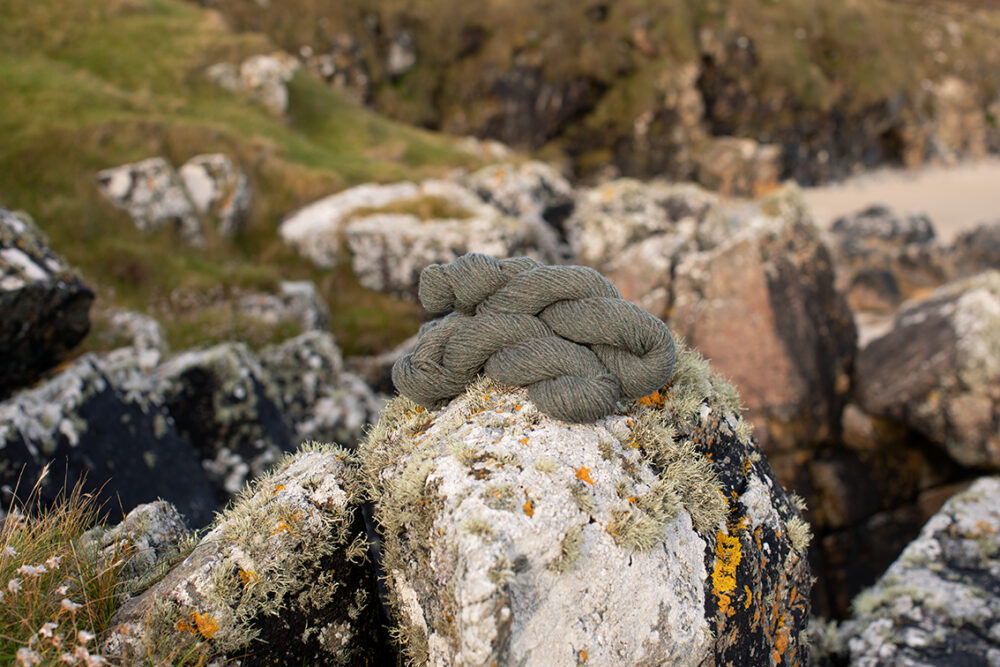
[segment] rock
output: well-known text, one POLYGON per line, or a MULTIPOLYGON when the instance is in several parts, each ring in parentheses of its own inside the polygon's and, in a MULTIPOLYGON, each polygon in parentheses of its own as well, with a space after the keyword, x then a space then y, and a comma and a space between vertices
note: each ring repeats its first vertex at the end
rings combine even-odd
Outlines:
POLYGON ((501 258, 516 256, 530 256, 544 263, 553 263, 559 259, 555 234, 545 223, 504 217, 492 210, 488 215, 459 219, 455 218, 423 220, 414 215, 389 213, 372 215, 350 222, 344 229, 347 244, 352 254, 352 268, 361 286, 416 301, 420 273, 427 265, 448 263, 469 252, 478 252, 501 258))
POLYGON ((724 195, 748 197, 759 196, 777 188, 783 169, 783 158, 781 146, 772 144, 760 144, 752 139, 732 137, 714 137, 702 148, 698 150, 694 158, 697 166, 697 181, 703 186, 724 195))
POLYGON ((183 543, 193 535, 188 528, 184 518, 172 504, 161 500, 143 504, 129 511, 120 524, 113 526, 98 526, 86 532, 80 542, 85 550, 92 550, 104 563, 119 558, 124 559, 125 566, 122 572, 123 579, 128 580, 132 586, 137 585, 145 576, 170 563, 182 551, 183 543))
POLYGON ((321 268, 333 268, 341 258, 343 236, 342 231, 343 223, 359 211, 383 208, 395 202, 415 199, 420 196, 420 189, 415 183, 403 182, 389 185, 367 184, 357 186, 319 200, 297 211, 284 220, 280 226, 280 235, 284 241, 321 268))
POLYGON ((413 68, 417 62, 417 55, 413 35, 409 31, 401 30, 394 33, 391 38, 385 64, 387 74, 393 78, 398 78, 413 68))
POLYGON ((361 514, 355 512, 354 474, 349 453, 334 447, 314 447, 286 459, 222 516, 186 558, 143 594, 126 601, 112 619, 102 645, 102 654, 118 664, 149 660, 171 664, 182 658, 206 664, 245 658, 244 664, 318 664, 341 665, 374 664, 386 651, 377 639, 379 615, 373 576, 365 563, 367 547, 361 514))
POLYGON ((249 479, 259 476, 295 445, 292 430, 283 413, 283 405, 277 387, 256 356, 242 343, 225 343, 206 350, 185 352, 162 364, 151 377, 152 391, 173 416, 179 433, 193 442, 200 460, 215 488, 217 501, 222 505, 237 494, 249 479))
POLYGON ((84 337, 90 329, 89 311, 95 294, 65 261, 48 248, 45 236, 28 216, 0 208, 0 334, 0 399, 37 379, 43 372, 59 363, 84 337))
POLYGON ((628 246, 660 234, 677 234, 693 240, 697 237, 696 230, 706 219, 717 200, 715 196, 694 186, 678 186, 655 182, 647 184, 629 179, 620 179, 581 193, 573 214, 566 222, 570 242, 577 262, 603 270, 612 264, 628 246))
POLYGON ((391 402, 361 450, 362 468, 381 535, 383 567, 392 615, 411 661, 433 665, 548 664, 751 664, 806 661, 806 647, 798 640, 809 616, 808 528, 775 478, 738 414, 735 390, 709 371, 706 361, 680 345, 673 384, 592 424, 567 424, 541 414, 523 392, 483 380, 439 411, 428 412, 403 398, 391 402))
POLYGON ((860 403, 869 413, 896 418, 945 449, 954 460, 965 466, 1000 468, 1000 437, 997 426, 1000 416, 1000 272, 990 271, 974 277, 945 285, 924 300, 906 305, 897 313, 893 329, 884 336, 873 341, 859 352, 856 371, 860 403))
POLYGON ((23 496, 37 481, 48 464, 50 468, 40 486, 40 498, 47 504, 55 501, 64 488, 71 488, 81 479, 83 491, 93 493, 110 517, 121 516, 119 511, 161 498, 174 504, 195 527, 206 525, 217 502, 191 442, 180 436, 169 413, 151 400, 143 400, 117 388, 103 368, 104 361, 90 354, 78 359, 52 379, 33 389, 25 390, 0 405, 0 487, 6 507, 16 486, 23 496))
POLYGON ((179 175, 163 157, 156 157, 137 162, 103 170, 96 174, 100 190, 115 206, 128 212, 138 229, 145 231, 156 230, 171 224, 184 240, 194 245, 201 245, 204 241, 200 225, 193 205, 179 175))
POLYGON ((954 497, 925 525, 918 538, 910 544, 874 587, 855 599, 855 615, 835 631, 835 644, 840 658, 859 665, 891 664, 914 665, 1000 664, 1000 539, 1000 477, 985 477, 954 497))
POLYGON ((725 242, 709 250, 684 256, 677 265, 671 287, 673 298, 670 322, 674 331, 712 360, 717 371, 734 382, 744 399, 762 446, 769 452, 799 448, 837 436, 841 410, 847 394, 855 351, 855 326, 844 297, 835 290, 831 257, 794 186, 789 186, 764 199, 747 216, 740 230, 725 242))
POLYGON ((206 76, 213 82, 230 91, 244 93, 276 115, 284 114, 288 106, 287 82, 291 81, 299 66, 298 60, 294 56, 278 51, 270 54, 258 54, 243 61, 238 68, 230 63, 218 63, 206 69, 206 76))
POLYGON ((931 87, 930 96, 933 106, 933 122, 929 144, 929 157, 951 164, 963 157, 984 157, 987 153, 987 120, 984 111, 985 105, 978 100, 976 87, 954 75, 947 75, 931 87))
POLYGON ((361 378, 344 371, 341 355, 332 335, 326 332, 313 331, 261 351, 261 363, 275 383, 286 419, 295 426, 295 442, 334 442, 349 448, 355 447, 365 427, 373 423, 384 406, 384 400, 377 398, 361 378))
POLYGON ((950 273, 956 277, 967 277, 992 269, 1000 270, 1000 219, 992 222, 980 224, 973 229, 963 232, 956 238, 948 255, 950 273))
POLYGON ((113 327, 119 332, 131 338, 131 348, 136 352, 138 365, 143 372, 148 372, 154 369, 169 353, 169 347, 162 328, 157 320, 144 314, 128 311, 117 311, 111 314, 110 321, 113 327))
POLYGON ((503 164, 486 167, 475 172, 464 179, 464 185, 508 216, 520 219, 530 219, 547 222, 558 230, 562 230, 564 222, 574 209, 574 191, 568 181, 551 166, 536 160, 519 164, 503 164))
POLYGON ((329 326, 330 314, 328 306, 319 293, 314 283, 310 281, 281 281, 278 294, 262 293, 253 293, 240 296, 235 310, 261 321, 271 326, 275 326, 282 322, 290 322, 295 324, 303 331, 311 331, 324 330, 329 326))
POLYGON ((188 160, 178 171, 195 208, 201 214, 210 214, 217 219, 219 232, 223 237, 231 238, 237 234, 249 216, 251 201, 251 190, 246 176, 225 154, 207 154, 196 156, 188 160))
POLYGON ((357 104, 364 104, 370 102, 372 81, 361 46, 355 37, 348 33, 338 33, 329 39, 329 51, 325 53, 315 53, 311 47, 304 47, 300 52, 306 68, 328 82, 333 87, 344 92, 357 104))
POLYGON ((836 265, 838 290, 846 292, 849 304, 855 312, 891 313, 903 300, 917 296, 940 285, 947 280, 947 270, 942 260, 941 252, 934 243, 935 233, 931 221, 923 214, 898 215, 884 206, 873 205, 854 214, 839 218, 833 223, 829 235, 836 265))
POLYGON ((504 160, 509 159, 513 151, 506 145, 498 141, 490 139, 482 139, 472 136, 461 137, 455 146, 460 150, 483 160, 491 161, 504 160))

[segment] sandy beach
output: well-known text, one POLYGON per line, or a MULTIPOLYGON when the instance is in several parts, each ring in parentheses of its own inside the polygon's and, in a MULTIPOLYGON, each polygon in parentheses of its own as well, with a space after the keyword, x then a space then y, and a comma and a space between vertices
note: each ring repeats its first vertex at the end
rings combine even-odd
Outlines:
POLYGON ((957 234, 982 222, 1000 219, 1000 159, 992 158, 986 160, 964 163, 954 166, 930 166, 917 170, 881 169, 856 176, 839 183, 804 189, 805 197, 820 225, 827 227, 838 217, 876 203, 884 204, 901 213, 922 212, 929 216, 934 225, 941 242, 950 243, 957 234))

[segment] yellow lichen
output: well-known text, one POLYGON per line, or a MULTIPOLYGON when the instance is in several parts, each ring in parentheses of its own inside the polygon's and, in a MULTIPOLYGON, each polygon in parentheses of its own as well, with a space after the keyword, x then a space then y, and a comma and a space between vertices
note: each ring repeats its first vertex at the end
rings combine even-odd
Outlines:
POLYGON ((734 612, 731 608, 732 599, 730 595, 736 588, 736 571, 742 559, 741 543, 738 537, 718 531, 716 536, 715 561, 712 574, 713 592, 718 598, 719 612, 730 617, 734 612))

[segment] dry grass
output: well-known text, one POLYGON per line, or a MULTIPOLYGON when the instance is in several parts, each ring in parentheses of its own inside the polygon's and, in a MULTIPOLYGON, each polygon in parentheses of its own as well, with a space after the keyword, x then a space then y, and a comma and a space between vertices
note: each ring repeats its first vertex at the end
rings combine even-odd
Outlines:
POLYGON ((15 665, 63 664, 88 666, 107 664, 97 653, 96 639, 106 628, 117 606, 125 556, 117 553, 101 556, 81 546, 79 537, 96 522, 100 510, 93 495, 83 493, 79 484, 46 510, 39 507, 37 483, 20 510, 12 505, 0 531, 0 663, 15 665))

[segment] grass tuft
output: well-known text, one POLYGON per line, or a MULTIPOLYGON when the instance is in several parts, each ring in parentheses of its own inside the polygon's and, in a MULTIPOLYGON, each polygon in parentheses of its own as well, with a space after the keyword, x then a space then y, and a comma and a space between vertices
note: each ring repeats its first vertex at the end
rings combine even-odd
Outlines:
MULTIPOLYGON (((100 554, 82 545, 81 536, 98 521, 100 508, 94 495, 83 492, 80 482, 45 510, 40 505, 37 483, 21 507, 11 505, 0 529, 0 663, 14 665, 63 664, 92 666, 106 663, 98 653, 97 638, 106 630, 117 607, 124 580, 123 572, 128 557, 123 547, 108 554, 100 554)), ((38 480, 44 479, 47 468, 38 480)))

